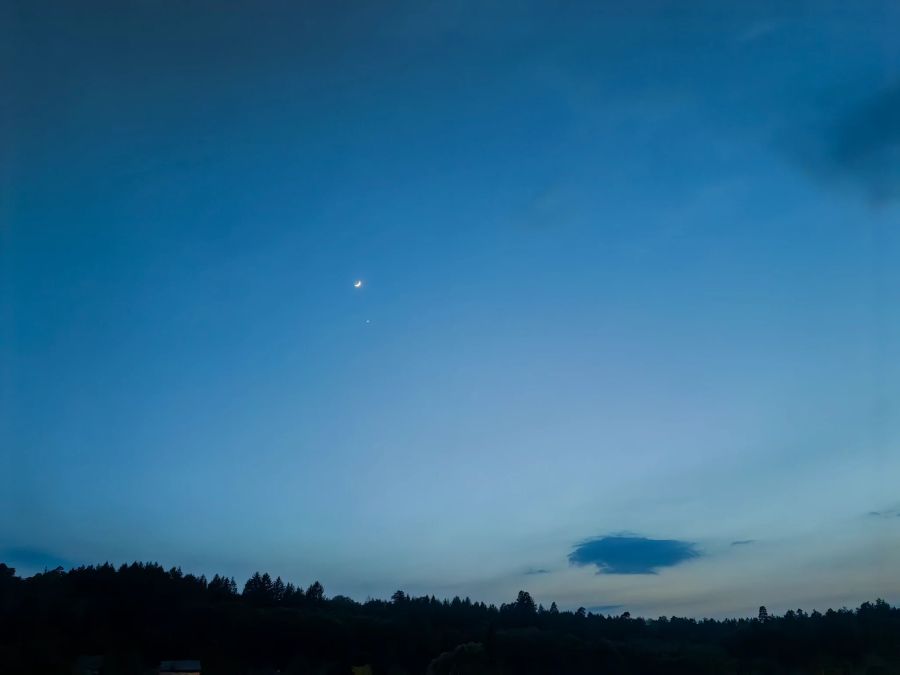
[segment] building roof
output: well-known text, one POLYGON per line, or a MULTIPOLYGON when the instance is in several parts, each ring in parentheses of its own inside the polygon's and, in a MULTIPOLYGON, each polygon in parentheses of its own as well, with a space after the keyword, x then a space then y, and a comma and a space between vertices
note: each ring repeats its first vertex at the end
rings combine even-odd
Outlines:
POLYGON ((169 660, 160 662, 159 671, 162 672, 200 672, 201 668, 201 664, 200 660, 169 660))
POLYGON ((75 666, 75 673, 91 673, 98 672, 102 669, 104 662, 104 657, 100 655, 82 655, 77 658, 75 666))

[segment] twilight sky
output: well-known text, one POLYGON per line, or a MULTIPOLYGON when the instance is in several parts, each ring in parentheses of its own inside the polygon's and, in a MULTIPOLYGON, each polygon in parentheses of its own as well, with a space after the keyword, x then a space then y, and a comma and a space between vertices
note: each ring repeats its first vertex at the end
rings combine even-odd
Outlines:
POLYGON ((0 479, 0 557, 26 574, 52 566, 138 559, 245 579, 256 568, 362 599, 396 590, 508 602, 525 587, 541 602, 644 614, 723 615, 856 604, 879 596, 900 602, 900 62, 900 7, 894 2, 360 2, 57 2, 1 0, 0 5, 0 479))

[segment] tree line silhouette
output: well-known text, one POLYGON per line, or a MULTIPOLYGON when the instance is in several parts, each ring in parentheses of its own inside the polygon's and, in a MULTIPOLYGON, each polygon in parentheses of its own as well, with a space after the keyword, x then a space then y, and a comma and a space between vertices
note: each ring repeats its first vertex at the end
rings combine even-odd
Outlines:
POLYGON ((429 595, 414 597, 398 590, 389 600, 371 599, 361 603, 344 596, 328 597, 318 580, 305 588, 255 572, 240 589, 233 578, 216 575, 209 579, 155 564, 138 562, 118 567, 109 564, 48 571, 24 579, 13 569, 0 562, 0 673, 70 674, 81 655, 104 655, 104 675, 143 675, 162 659, 200 658, 204 675, 276 672, 293 675, 363 672, 399 675, 416 673, 494 675, 518 673, 780 673, 865 674, 900 673, 900 610, 881 600, 822 613, 791 610, 778 617, 761 607, 757 617, 721 620, 668 617, 648 619, 598 614, 582 608, 569 612, 537 604, 527 591, 520 591, 514 601, 497 606, 465 598, 439 599, 429 595))

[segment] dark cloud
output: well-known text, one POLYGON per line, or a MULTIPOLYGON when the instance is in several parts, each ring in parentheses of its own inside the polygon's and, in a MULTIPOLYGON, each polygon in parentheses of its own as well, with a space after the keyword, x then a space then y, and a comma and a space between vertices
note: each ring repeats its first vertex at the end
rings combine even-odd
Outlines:
POLYGON ((870 511, 867 515, 871 517, 878 518, 889 518, 900 517, 900 508, 892 508, 879 511, 870 511))
POLYGON ((525 571, 525 575, 539 575, 550 574, 550 570, 543 568, 530 568, 525 571))
POLYGON ((577 543, 568 557, 570 564, 578 566, 595 565, 599 573, 614 574, 655 574, 659 568, 670 567, 702 555, 693 543, 676 540, 663 540, 622 534, 593 538, 577 543))
POLYGON ((845 116, 836 126, 831 148, 831 157, 836 167, 848 176, 862 182, 876 199, 888 199, 900 196, 900 86, 895 86, 884 90, 872 99, 845 116))
POLYGON ((876 203, 900 198, 900 83, 884 88, 871 97, 833 115, 830 122, 820 125, 812 124, 806 133, 800 131, 791 142, 801 161, 815 176, 830 183, 843 183, 861 190, 876 203))
POLYGON ((744 540, 736 540, 731 542, 731 546, 735 546, 748 545, 756 542, 752 539, 746 539, 744 540))

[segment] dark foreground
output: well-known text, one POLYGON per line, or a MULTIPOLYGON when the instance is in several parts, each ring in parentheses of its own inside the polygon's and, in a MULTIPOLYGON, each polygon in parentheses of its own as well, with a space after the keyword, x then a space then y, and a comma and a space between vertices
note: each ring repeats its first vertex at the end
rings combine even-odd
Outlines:
POLYGON ((865 674, 900 673, 900 610, 880 600, 857 608, 808 614, 798 609, 776 617, 716 621, 672 618, 649 620, 624 616, 613 617, 536 607, 529 594, 522 591, 514 602, 497 607, 459 598, 410 597, 399 591, 389 601, 371 600, 361 604, 341 596, 327 598, 318 582, 304 590, 265 575, 254 575, 240 592, 233 580, 217 576, 210 580, 151 564, 134 564, 117 568, 110 565, 53 571, 23 579, 0 563, 0 673, 74 673, 77 665, 94 662, 86 655, 102 656, 103 674, 146 675, 166 659, 200 659, 203 675, 259 673, 385 674, 640 673, 858 673, 865 674))

